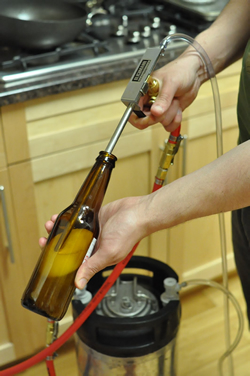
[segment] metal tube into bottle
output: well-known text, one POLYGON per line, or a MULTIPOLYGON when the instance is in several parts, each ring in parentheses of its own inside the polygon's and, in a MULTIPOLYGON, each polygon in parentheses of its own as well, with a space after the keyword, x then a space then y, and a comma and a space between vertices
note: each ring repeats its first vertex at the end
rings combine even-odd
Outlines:
POLYGON ((131 114, 132 114, 135 105, 134 103, 130 103, 126 109, 120 121, 107 146, 105 150, 106 152, 111 153, 112 153, 113 150, 127 123, 131 114))

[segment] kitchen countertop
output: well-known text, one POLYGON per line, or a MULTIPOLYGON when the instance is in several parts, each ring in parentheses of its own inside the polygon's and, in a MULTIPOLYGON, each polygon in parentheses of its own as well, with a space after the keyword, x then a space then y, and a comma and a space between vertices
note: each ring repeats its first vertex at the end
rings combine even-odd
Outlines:
MULTIPOLYGON (((39 79, 39 77, 31 83, 29 82, 12 83, 10 87, 2 87, 0 93, 0 107, 8 105, 27 101, 33 99, 44 97, 51 95, 77 90, 84 88, 126 79, 130 79, 144 51, 141 51, 138 56, 121 59, 117 59, 113 61, 87 65, 78 68, 70 72, 65 71, 58 77, 47 79, 39 79)), ((168 48, 158 64, 157 68, 176 58, 183 52, 187 45, 182 43, 180 43, 168 48)))

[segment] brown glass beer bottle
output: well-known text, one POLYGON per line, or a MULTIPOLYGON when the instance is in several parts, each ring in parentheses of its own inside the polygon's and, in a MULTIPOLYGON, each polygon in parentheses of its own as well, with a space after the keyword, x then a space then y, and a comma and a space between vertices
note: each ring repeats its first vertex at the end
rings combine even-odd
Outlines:
POLYGON ((74 280, 77 271, 90 247, 93 247, 99 233, 98 214, 108 185, 112 170, 115 166, 116 157, 110 153, 101 151, 96 159, 96 161, 79 191, 73 203, 59 214, 47 241, 46 246, 40 257, 29 282, 23 294, 21 301, 24 307, 34 312, 54 320, 61 320, 67 310, 72 298, 75 289, 74 280))

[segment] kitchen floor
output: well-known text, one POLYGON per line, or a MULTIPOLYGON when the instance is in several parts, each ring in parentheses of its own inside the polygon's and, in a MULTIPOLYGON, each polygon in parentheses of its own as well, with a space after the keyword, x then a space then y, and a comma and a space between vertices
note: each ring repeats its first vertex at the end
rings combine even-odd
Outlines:
MULTIPOLYGON (((216 289, 208 287, 206 287, 181 296, 182 312, 182 317, 178 340, 178 351, 177 376, 214 376, 218 375, 217 364, 219 358, 225 350, 223 297, 223 293, 216 289)), ((244 332, 241 341, 233 354, 234 374, 229 373, 227 360, 225 361, 224 370, 224 376, 250 376, 250 335, 245 319, 244 332)), ((77 366, 73 340, 66 344, 58 351, 59 355, 55 360, 56 376, 77 376, 77 366)), ((229 288, 240 304, 243 310, 245 310, 244 302, 238 277, 234 275, 229 278, 229 288)), ((45 363, 41 363, 22 373, 25 376, 46 376, 47 374, 45 363)), ((237 332, 238 324, 237 315, 234 308, 230 302, 230 314, 231 336, 233 342, 237 332)))

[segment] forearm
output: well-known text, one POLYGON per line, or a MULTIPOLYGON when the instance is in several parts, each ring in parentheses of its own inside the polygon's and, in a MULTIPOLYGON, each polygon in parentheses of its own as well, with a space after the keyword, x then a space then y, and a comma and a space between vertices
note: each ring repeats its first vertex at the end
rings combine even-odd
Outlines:
POLYGON ((250 0, 231 0, 214 23, 206 30, 197 36, 196 40, 204 49, 210 58, 216 74, 224 69, 242 56, 245 47, 250 35, 250 0))
POLYGON ((250 205, 250 171, 249 167, 250 155, 250 140, 222 156, 212 163, 193 173, 181 178, 151 194, 146 196, 129 197, 114 201, 104 206, 99 213, 100 232, 94 254, 86 262, 82 264, 77 273, 75 283, 78 288, 83 288, 87 281, 98 271, 109 265, 116 264, 125 258, 137 242, 156 231, 169 228, 192 219, 231 210, 250 205))
POLYGON ((143 204, 145 213, 143 221, 147 229, 147 235, 162 229, 171 227, 189 220, 222 212, 238 209, 250 205, 250 171, 249 167, 250 155, 250 140, 235 148, 213 162, 191 174, 177 180, 154 193, 141 199, 143 204))

